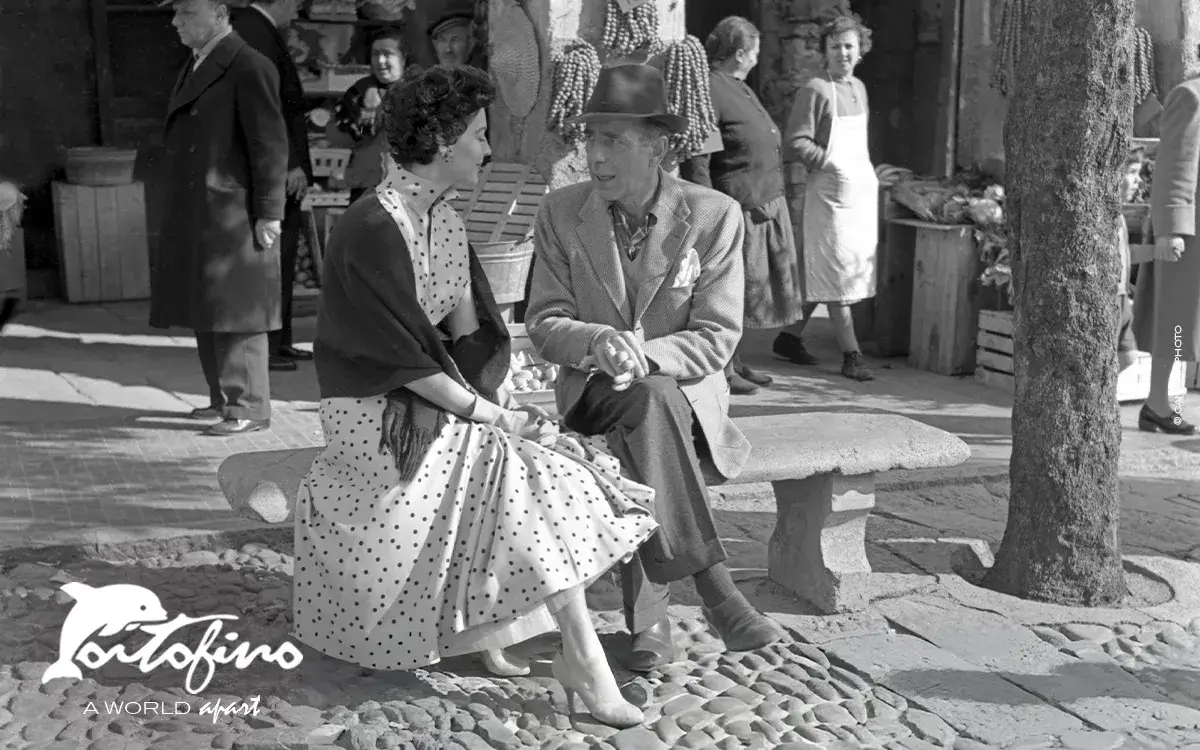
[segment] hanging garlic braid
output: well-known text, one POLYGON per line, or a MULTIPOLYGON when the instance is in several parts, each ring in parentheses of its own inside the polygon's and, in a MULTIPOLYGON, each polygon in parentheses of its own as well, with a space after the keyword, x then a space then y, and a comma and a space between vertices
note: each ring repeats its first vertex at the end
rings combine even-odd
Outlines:
POLYGON ((1157 85, 1154 42, 1149 32, 1141 27, 1137 27, 1135 31, 1134 49, 1135 105, 1139 104, 1152 95, 1157 93, 1157 85))
POLYGON ((1020 56, 1021 39, 1020 38, 1021 28, 1026 11, 1026 0, 1004 0, 999 33, 996 39, 995 56, 991 85, 1006 97, 1011 96, 1015 79, 1015 65, 1020 56))

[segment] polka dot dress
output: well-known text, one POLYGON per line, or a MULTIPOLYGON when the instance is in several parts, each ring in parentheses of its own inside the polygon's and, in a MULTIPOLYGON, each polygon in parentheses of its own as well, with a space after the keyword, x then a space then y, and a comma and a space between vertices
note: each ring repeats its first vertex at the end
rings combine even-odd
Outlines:
MULTIPOLYGON (((402 485, 390 455, 379 455, 378 444, 385 399, 325 399, 319 409, 327 447, 314 462, 297 496, 294 581, 295 637, 324 653, 371 669, 400 670, 430 665, 444 657, 511 645, 555 629, 552 615, 575 587, 589 584, 610 567, 630 555, 658 528, 651 511, 652 491, 617 474, 612 460, 586 460, 506 434, 498 428, 452 417, 430 448, 414 480, 402 485)), ((409 241, 422 307, 436 324, 451 311, 469 285, 462 220, 443 200, 419 195, 428 186, 396 169, 377 191, 399 223, 409 241)))

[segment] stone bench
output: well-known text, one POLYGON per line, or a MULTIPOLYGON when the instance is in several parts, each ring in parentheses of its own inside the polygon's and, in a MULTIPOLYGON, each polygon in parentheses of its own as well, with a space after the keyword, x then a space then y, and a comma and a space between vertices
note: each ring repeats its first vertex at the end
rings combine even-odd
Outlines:
MULTIPOLYGON (((711 469, 706 471, 712 486, 769 483, 773 486, 777 509, 776 525, 768 546, 768 573, 771 579, 828 613, 861 610, 869 604, 871 570, 865 551, 866 520, 875 504, 875 473, 898 469, 917 469, 958 466, 969 458, 970 450, 961 439, 942 430, 896 415, 816 412, 739 418, 735 420, 755 448, 742 474, 734 480, 721 480, 711 469)), ((299 485, 320 448, 247 453, 230 456, 219 467, 219 484, 233 507, 242 515, 272 523, 289 522, 299 485)))

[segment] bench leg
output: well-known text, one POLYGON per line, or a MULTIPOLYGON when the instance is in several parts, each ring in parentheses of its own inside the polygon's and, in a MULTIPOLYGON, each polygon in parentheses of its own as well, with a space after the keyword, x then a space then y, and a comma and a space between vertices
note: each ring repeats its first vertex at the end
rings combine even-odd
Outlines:
POLYGON ((832 473, 801 479, 773 482, 777 508, 777 522, 768 547, 768 570, 770 578, 827 613, 854 611, 866 608, 870 600, 870 568, 865 549, 866 521, 875 504, 873 473, 848 477, 832 473))

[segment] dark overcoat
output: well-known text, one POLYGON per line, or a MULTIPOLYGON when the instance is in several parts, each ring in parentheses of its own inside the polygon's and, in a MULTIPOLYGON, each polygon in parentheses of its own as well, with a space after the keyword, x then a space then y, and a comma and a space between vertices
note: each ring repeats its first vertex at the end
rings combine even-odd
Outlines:
POLYGON ((265 56, 274 64, 279 75, 281 106, 288 132, 289 153, 288 170, 299 168, 303 170, 309 182, 313 180, 307 124, 308 102, 298 70, 289 50, 285 36, 263 13, 253 7, 233 9, 232 24, 234 30, 251 47, 265 56))
POLYGON ((169 104, 163 143, 164 150, 157 190, 165 191, 165 208, 152 282, 151 325, 162 328, 180 326, 200 331, 249 333, 277 330, 281 323, 281 290, 279 242, 272 248, 260 248, 254 236, 254 222, 259 219, 283 220, 289 144, 280 101, 278 75, 272 62, 246 44, 236 33, 229 33, 189 76, 190 58, 181 71, 169 104))

